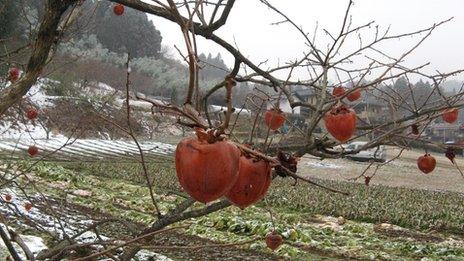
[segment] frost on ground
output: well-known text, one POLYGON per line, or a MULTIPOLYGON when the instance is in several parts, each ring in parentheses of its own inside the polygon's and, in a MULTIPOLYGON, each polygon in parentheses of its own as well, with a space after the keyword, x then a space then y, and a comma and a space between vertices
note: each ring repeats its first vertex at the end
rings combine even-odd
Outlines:
POLYGON ((37 82, 36 84, 31 87, 26 95, 34 105, 40 108, 44 108, 51 107, 55 104, 51 101, 55 97, 46 95, 44 90, 45 86, 53 84, 59 84, 59 82, 46 78, 40 78, 37 82))
MULTIPOLYGON (((29 228, 25 222, 19 220, 32 220, 37 223, 40 229, 45 233, 50 234, 56 237, 63 239, 65 234, 71 237, 78 235, 76 239, 76 243, 87 243, 96 242, 99 240, 108 240, 112 239, 100 233, 98 237, 94 232, 88 231, 80 234, 82 230, 98 221, 93 219, 89 215, 81 214, 76 210, 59 204, 54 200, 50 198, 47 199, 49 206, 43 206, 38 203, 29 211, 24 210, 23 205, 30 200, 14 189, 10 188, 2 191, 4 194, 9 193, 12 197, 11 203, 0 204, 0 213, 6 218, 14 221, 17 227, 29 228)), ((43 250, 48 248, 45 243, 43 238, 37 236, 27 235, 20 235, 32 253, 36 254, 43 250)), ((141 251, 138 255, 139 260, 146 260, 150 258, 161 261, 172 260, 162 255, 148 251, 141 251)), ((3 241, 0 240, 0 258, 5 259, 8 253, 3 241)), ((35 202, 44 202, 44 199, 38 195, 30 196, 31 201, 35 202)), ((15 244, 15 247, 23 259, 26 259, 20 247, 15 244)))
MULTIPOLYGON (((39 237, 30 235, 20 235, 20 236, 29 249, 33 254, 36 254, 45 249, 47 249, 47 247, 45 244, 43 239, 39 237)), ((0 240, 0 259, 5 260, 7 260, 7 256, 9 256, 8 250, 7 249, 3 241, 4 240, 0 240)), ((20 247, 16 243, 12 243, 20 256, 23 260, 26 260, 26 257, 20 247)), ((0 223, 0 227, 1 226, 5 229, 5 225, 0 223)))
MULTIPOLYGON (((15 111, 12 119, 3 120, 0 124, 0 139, 9 139, 29 141, 35 139, 41 139, 49 137, 59 138, 63 137, 62 135, 49 133, 46 128, 37 122, 25 121, 25 122, 18 120, 19 116, 15 111)), ((45 109, 53 106, 53 98, 45 94, 44 90, 44 86, 51 84, 56 84, 56 82, 49 79, 39 79, 35 85, 34 84, 25 96, 36 108, 45 109)), ((8 87, 9 83, 5 86, 8 87)))
MULTIPOLYGON (((0 152, 20 152, 24 154, 28 147, 32 145, 39 147, 40 151, 50 155, 56 150, 61 148, 60 154, 64 157, 78 158, 87 156, 101 158, 107 156, 114 156, 123 155, 130 156, 139 153, 138 149, 132 141, 122 140, 114 140, 106 142, 110 137, 109 133, 98 132, 99 137, 104 139, 94 139, 76 140, 55 132, 51 131, 45 126, 46 121, 32 120, 27 120, 15 110, 11 110, 12 115, 0 122, 0 152)), ((54 106, 54 102, 60 97, 47 95, 45 90, 47 86, 60 83, 49 79, 39 79, 37 84, 33 85, 26 96, 28 102, 42 113, 46 110, 50 109, 54 106)), ((97 96, 102 99, 107 95, 112 95, 115 97, 113 107, 123 106, 117 102, 124 101, 122 92, 115 89, 103 83, 91 83, 84 89, 84 93, 90 95, 94 98, 97 96)), ((172 145, 148 141, 142 142, 142 149, 149 154, 171 154, 173 150, 172 145)), ((172 124, 160 124, 158 133, 174 133, 179 134, 180 130, 172 124)), ((144 131, 149 133, 153 127, 149 122, 150 118, 145 118, 143 116, 141 120, 144 125, 144 131)), ((143 103, 143 108, 152 108, 147 102, 131 100, 131 104, 136 104, 143 103)))
MULTIPOLYGON (((62 116, 58 113, 53 113, 47 114, 47 111, 60 110, 65 110, 72 107, 81 102, 87 104, 83 108, 89 104, 93 104, 87 109, 97 111, 102 117, 116 117, 118 120, 126 102, 125 92, 116 89, 104 83, 98 82, 91 82, 87 83, 83 86, 79 83, 74 83, 72 87, 76 92, 75 96, 55 96, 49 95, 54 88, 63 88, 62 83, 46 78, 41 78, 31 88, 25 96, 25 101, 21 106, 23 110, 29 106, 36 108, 39 112, 39 118, 33 121, 27 120, 18 108, 9 110, 8 115, 4 117, 0 123, 0 139, 9 139, 30 141, 37 139, 62 138, 65 137, 57 129, 62 128, 69 134, 70 130, 66 130, 66 115, 62 116)), ((152 113, 152 104, 135 98, 132 92, 129 102, 133 110, 134 116, 142 127, 139 134, 144 137, 155 138, 159 138, 168 135, 178 135, 182 134, 182 129, 175 124, 176 118, 165 115, 158 115, 155 117, 152 113)), ((117 128, 104 129, 104 131, 100 131, 97 127, 94 131, 89 131, 86 137, 93 138, 109 139, 118 133, 117 128)), ((164 98, 148 96, 142 93, 136 93, 137 96, 156 101, 162 104, 167 104, 164 98)), ((89 117, 86 112, 86 108, 72 116, 83 117, 89 117)), ((88 120, 91 123, 95 116, 91 116, 88 120)), ((3 83, 4 88, 9 86, 9 83, 3 83)))
MULTIPOLYGON (((33 140, 34 144, 39 148, 39 155, 49 160, 54 159, 69 161, 76 160, 81 160, 94 161, 107 158, 115 158, 133 160, 135 156, 139 156, 139 150, 134 142, 125 140, 108 140, 86 139, 69 139, 63 137, 44 140, 33 140)), ((173 145, 157 142, 146 141, 138 143, 147 159, 159 157, 161 155, 173 155, 175 148, 173 145)), ((31 144, 29 140, 3 140, 0 144, 0 153, 10 156, 25 156, 27 149, 31 144)))

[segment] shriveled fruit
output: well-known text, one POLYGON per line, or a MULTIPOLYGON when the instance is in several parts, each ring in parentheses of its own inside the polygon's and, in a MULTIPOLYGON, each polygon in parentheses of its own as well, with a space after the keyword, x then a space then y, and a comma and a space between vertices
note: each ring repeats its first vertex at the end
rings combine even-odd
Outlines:
POLYGON ((32 208, 33 207, 32 203, 28 202, 27 201, 24 205, 25 210, 29 212, 32 208))
POLYGON ((10 68, 8 72, 8 80, 12 83, 14 83, 19 79, 20 75, 20 70, 18 68, 12 67, 14 68, 10 68))
POLYGON ((354 91, 349 93, 347 96, 347 99, 352 102, 358 100, 361 96, 361 91, 362 90, 358 89, 354 91))
POLYGON ((283 126, 284 123, 286 119, 285 115, 281 110, 272 108, 273 109, 270 109, 265 112, 264 119, 267 126, 272 130, 276 130, 283 126))
POLYGON ((37 155, 39 151, 37 147, 34 145, 33 145, 29 147, 28 150, 28 154, 33 157, 33 156, 37 155))
POLYGON ((280 165, 275 166, 275 168, 276 174, 282 177, 287 177, 288 175, 287 169, 288 170, 294 173, 298 172, 297 171, 297 167, 299 159, 299 158, 289 153, 279 151, 277 155, 277 158, 280 164, 280 165))
POLYGON ((452 163, 456 162, 454 161, 456 156, 453 148, 449 147, 446 150, 445 155, 452 163))
POLYGON ((124 9, 124 5, 120 4, 116 4, 113 9, 114 13, 118 16, 119 16, 123 15, 125 7, 124 9))
POLYGON ((413 124, 412 126, 411 124, 411 130, 412 134, 417 135, 419 135, 419 126, 417 124, 413 124))
POLYGON ((370 176, 365 176, 365 180, 364 181, 366 186, 369 186, 370 182, 372 177, 370 176))
POLYGON ((240 166, 238 179, 226 195, 226 198, 233 204, 243 209, 255 203, 265 196, 271 183, 271 167, 268 161, 258 160, 242 156, 240 159, 240 166))
POLYGON ((336 139, 341 142, 344 142, 350 139, 353 135, 355 131, 356 125, 356 115, 355 111, 349 108, 344 105, 340 105, 333 108, 324 115, 324 120, 325 126, 329 133, 336 139))
POLYGON ((342 97, 345 93, 345 89, 343 87, 339 86, 340 87, 334 87, 332 93, 333 96, 338 97, 342 97))
POLYGON ((6 194, 4 197, 4 199, 6 202, 10 202, 12 200, 12 196, 10 194, 6 194))
POLYGON ((458 109, 454 108, 452 108, 444 111, 442 115, 443 120, 448 123, 454 123, 458 118, 458 109))
POLYGON ((26 117, 31 120, 35 119, 36 117, 37 119, 38 113, 37 109, 30 107, 32 108, 28 108, 26 112, 26 117))
POLYGON ((418 167, 423 173, 427 174, 433 171, 436 165, 436 161, 434 157, 429 154, 426 154, 418 158, 417 163, 418 167))
POLYGON ((277 249, 282 245, 283 241, 283 240, 282 236, 275 231, 272 232, 267 234, 266 237, 266 245, 273 251, 277 249))
POLYGON ((233 144, 227 141, 218 141, 213 143, 209 143, 205 140, 197 138, 185 138, 177 146, 175 156, 176 173, 181 186, 188 194, 198 201, 205 203, 213 201, 225 195, 235 183, 238 177, 240 160, 240 150, 233 144))

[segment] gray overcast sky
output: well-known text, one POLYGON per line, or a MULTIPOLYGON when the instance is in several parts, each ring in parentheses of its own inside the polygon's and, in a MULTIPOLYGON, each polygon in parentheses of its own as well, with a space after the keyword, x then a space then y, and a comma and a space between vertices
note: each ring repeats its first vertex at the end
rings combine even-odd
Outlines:
MULTIPOLYGON (((430 38, 410 56, 406 65, 411 66, 416 66, 426 62, 432 62, 427 68, 428 73, 438 70, 444 72, 464 67, 464 0, 355 0, 351 12, 353 19, 353 26, 357 26, 373 20, 384 30, 389 26, 392 34, 406 33, 430 26, 439 21, 454 17, 452 21, 436 30, 430 38)), ((275 66, 279 61, 282 63, 301 56, 307 49, 302 38, 294 28, 287 24, 276 26, 270 24, 282 20, 278 15, 256 0, 237 0, 227 24, 216 33, 233 44, 234 40, 241 51, 256 63, 269 59, 268 66, 275 66)), ((271 0, 269 1, 291 18, 307 32, 313 33, 317 22, 320 29, 327 29, 335 35, 339 30, 348 1, 344 0, 271 0)), ((173 49, 174 44, 185 50, 179 28, 171 22, 157 17, 150 16, 154 23, 161 32, 163 37, 163 44, 173 49)), ((391 55, 399 55, 417 42, 418 38, 409 37, 400 41, 396 40, 382 45, 382 50, 391 55)), ((199 37, 199 52, 215 54, 219 51, 229 66, 233 64, 232 56, 218 46, 199 37)), ((321 48, 325 48, 327 37, 319 30, 315 43, 321 48)), ((358 42, 355 37, 352 42, 347 42, 347 51, 355 47, 358 42)), ((373 31, 364 31, 363 36, 366 40, 373 36, 373 31)), ((458 79, 464 79, 463 75, 458 79)))

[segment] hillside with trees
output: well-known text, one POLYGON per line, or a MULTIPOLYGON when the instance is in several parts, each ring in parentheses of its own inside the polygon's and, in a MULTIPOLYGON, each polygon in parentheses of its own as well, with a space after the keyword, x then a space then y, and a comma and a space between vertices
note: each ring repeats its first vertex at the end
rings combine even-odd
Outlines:
MULTIPOLYGON (((68 82, 77 81, 87 81, 102 82, 119 89, 123 89, 126 55, 130 54, 133 60, 133 83, 136 90, 148 95, 165 97, 176 103, 185 97, 184 84, 187 78, 188 73, 186 65, 180 61, 167 57, 163 52, 162 37, 158 29, 148 18, 146 14, 127 8, 124 18, 115 16, 112 11, 110 2, 90 0, 83 2, 82 14, 68 31, 64 41, 57 47, 56 58, 45 68, 43 73, 49 77, 68 82)), ((6 39, 5 48, 0 51, 0 55, 18 45, 25 46, 21 49, 28 49, 27 35, 36 33, 38 22, 43 16, 43 4, 46 0, 32 1, 15 1, 7 0, 6 4, 0 14, 2 25, 0 39, 6 39), (11 16, 20 11, 24 11, 26 16, 11 16)), ((207 89, 214 85, 213 81, 224 77, 228 68, 218 53, 213 59, 211 54, 206 55, 200 54, 198 58, 203 65, 201 83, 202 88, 207 89)), ((24 63, 27 56, 23 54, 11 58, 19 66, 24 63)), ((0 71, 5 74, 8 68, 7 64, 1 64, 0 71)), ((223 103, 223 98, 217 97, 217 103, 223 103)), ((164 50, 170 49, 165 46, 164 50)))

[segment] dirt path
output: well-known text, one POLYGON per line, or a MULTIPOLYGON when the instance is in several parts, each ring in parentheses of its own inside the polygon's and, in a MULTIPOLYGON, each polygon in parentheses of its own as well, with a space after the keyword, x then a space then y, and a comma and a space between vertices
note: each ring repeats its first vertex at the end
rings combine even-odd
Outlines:
MULTIPOLYGON (((451 191, 464 193, 464 179, 459 172, 444 155, 433 153, 433 155, 437 160, 437 168, 431 173, 426 175, 419 171, 416 164, 417 158, 425 153, 423 151, 415 150, 404 151, 400 158, 380 168, 375 177, 371 180, 371 184, 376 185, 382 185, 400 187, 446 191, 451 191)), ((317 178, 335 180, 348 180, 359 175, 368 167, 369 163, 363 162, 357 162, 347 159, 326 159, 322 161, 311 156, 304 156, 299 165, 299 174, 317 178)), ((399 152, 399 148, 388 147, 387 150, 388 159, 396 156, 399 152)), ((464 169, 464 158, 460 157, 457 160, 458 165, 464 169)), ((376 163, 368 170, 367 174, 372 175, 375 169, 376 163)), ((365 182, 361 178, 358 182, 365 182)))

